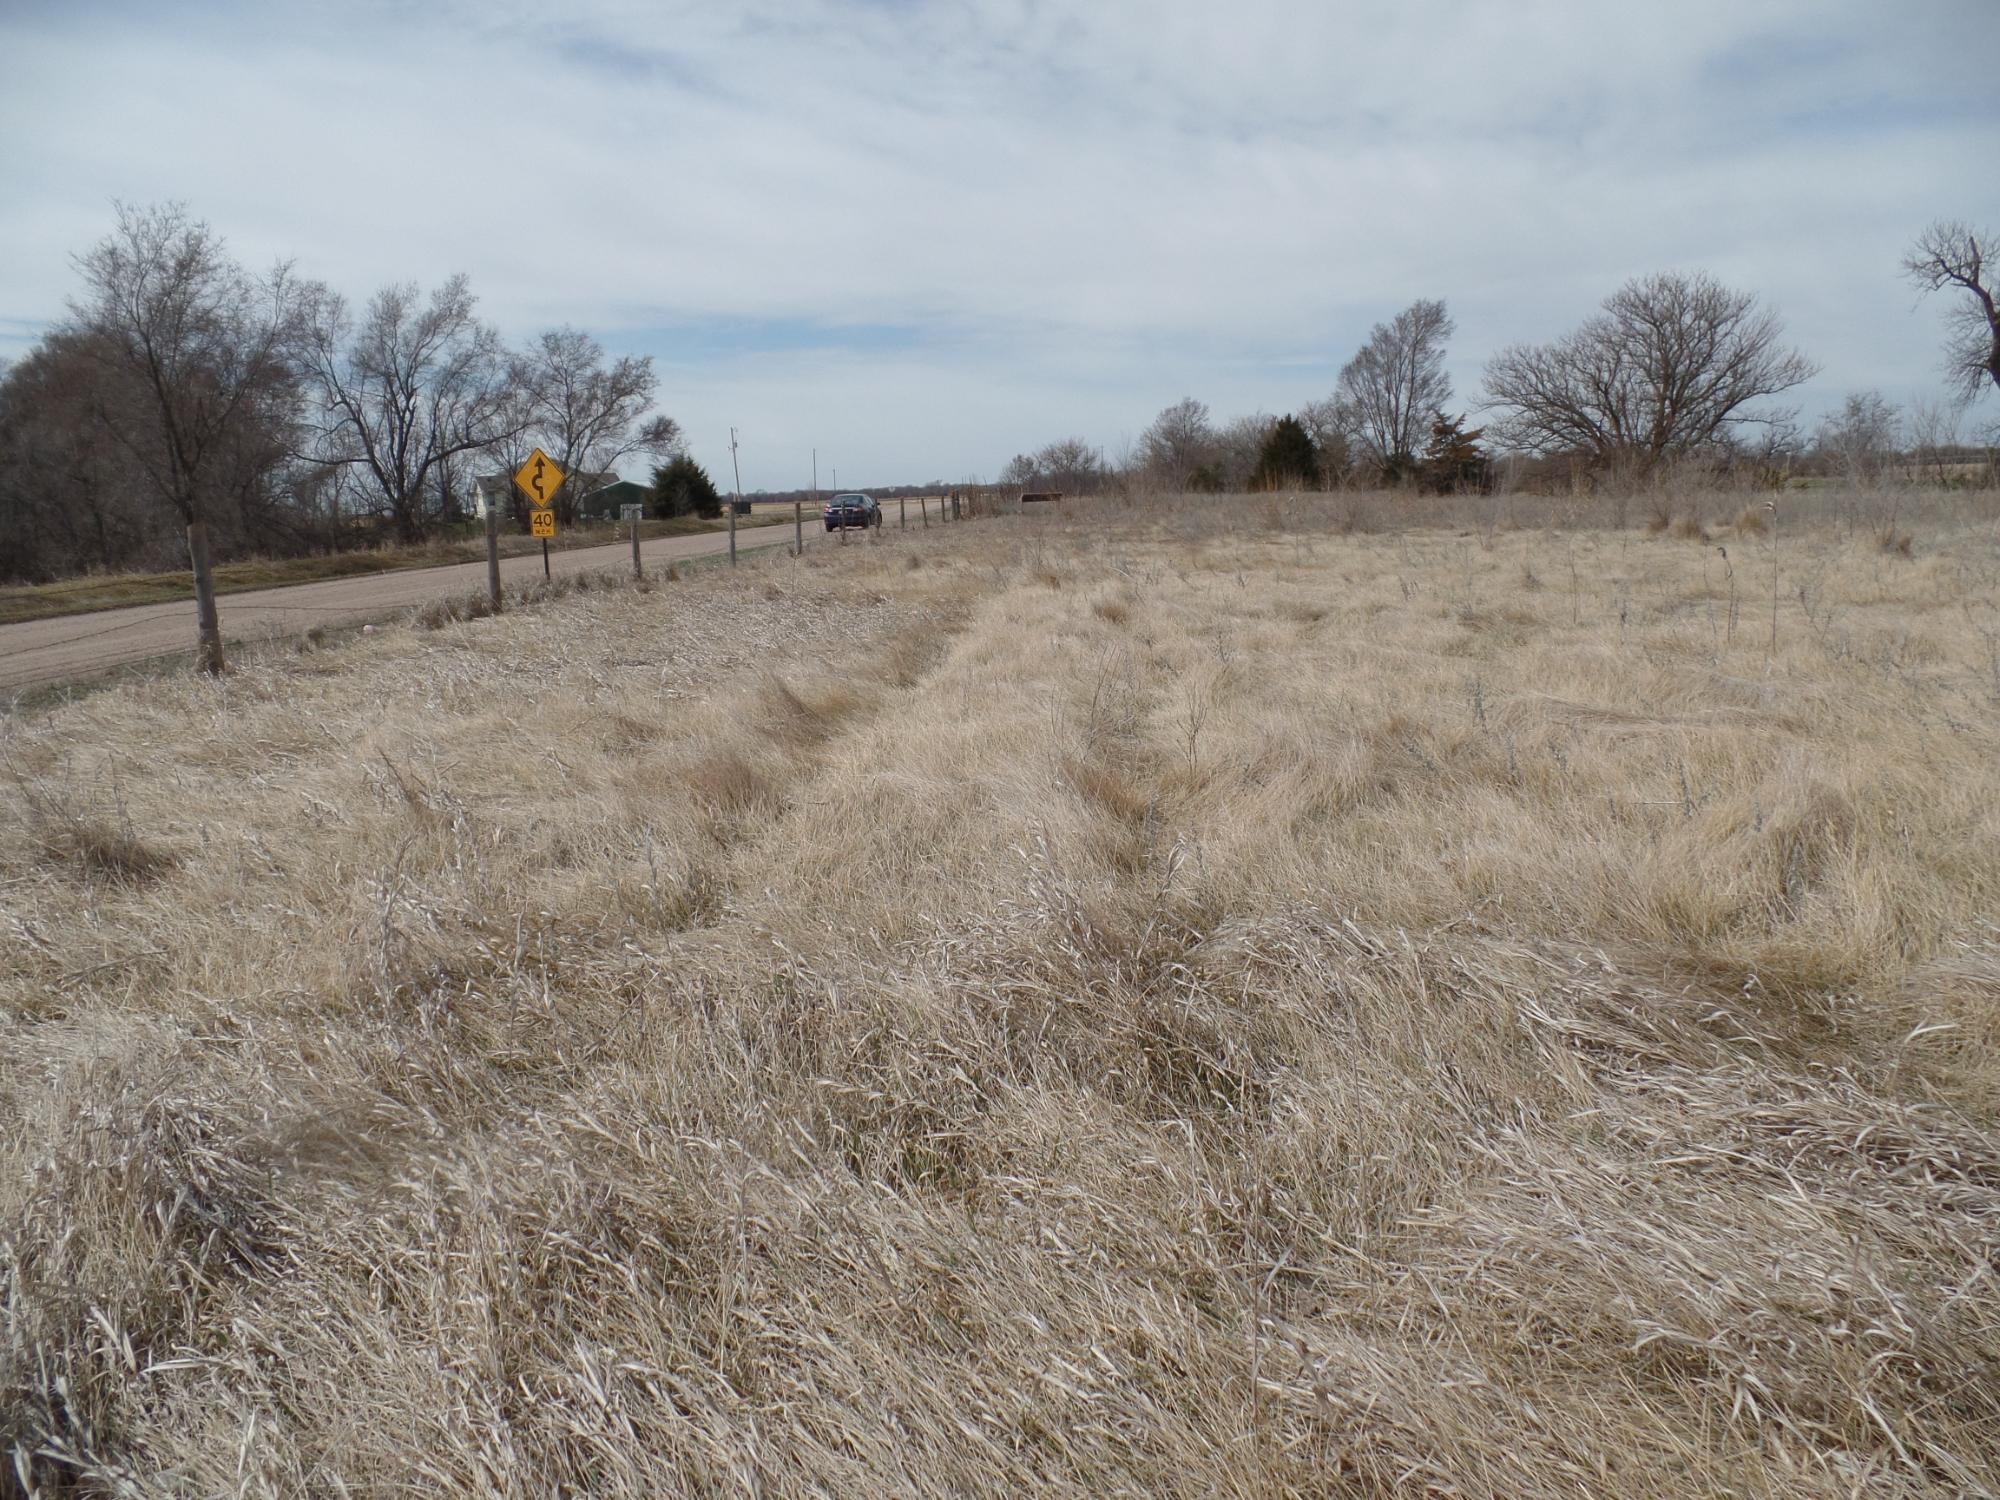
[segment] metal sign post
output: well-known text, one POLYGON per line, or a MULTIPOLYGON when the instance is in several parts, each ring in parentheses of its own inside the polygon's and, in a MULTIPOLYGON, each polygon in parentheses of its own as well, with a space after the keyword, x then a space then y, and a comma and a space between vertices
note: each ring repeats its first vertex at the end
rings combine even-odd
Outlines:
POLYGON ((548 539, 556 534, 554 511, 547 509, 537 509, 530 512, 531 535, 540 538, 545 580, 550 577, 550 567, 548 539))
POLYGON ((514 484, 530 499, 530 534, 541 540, 545 582, 550 578, 549 539, 556 535, 558 529, 551 502, 565 479, 563 471, 537 446, 513 475, 514 484))

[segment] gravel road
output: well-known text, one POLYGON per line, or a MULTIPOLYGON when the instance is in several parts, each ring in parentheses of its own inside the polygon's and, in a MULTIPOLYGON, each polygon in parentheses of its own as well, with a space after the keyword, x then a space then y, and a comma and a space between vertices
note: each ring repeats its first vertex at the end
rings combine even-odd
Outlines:
MULTIPOLYGON (((91 675, 139 661, 193 651, 196 605, 187 600, 0 625, 0 694, 91 675)), ((344 625, 379 618, 434 600, 484 589, 486 563, 479 562, 406 570, 223 595, 217 601, 225 639, 254 641, 302 633, 313 625, 344 625)), ((641 555, 649 571, 674 560, 727 551, 726 531, 646 540, 641 555)), ((553 553, 550 567, 555 574, 629 567, 629 542, 553 553)), ((538 578, 543 564, 539 552, 500 560, 504 581, 538 578)), ((758 527, 738 536, 740 549, 790 541, 789 528, 758 527)))

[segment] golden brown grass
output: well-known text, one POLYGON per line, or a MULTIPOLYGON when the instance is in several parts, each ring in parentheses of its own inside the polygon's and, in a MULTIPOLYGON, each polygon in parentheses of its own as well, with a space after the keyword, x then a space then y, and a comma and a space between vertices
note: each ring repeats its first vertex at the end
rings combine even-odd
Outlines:
POLYGON ((1976 504, 1910 515, 1914 554, 1884 554, 1862 512, 1795 515, 1707 546, 1635 530, 1539 528, 1483 500, 1391 534, 1397 501, 1089 507, 887 538, 653 588, 600 587, 515 613, 255 660, 221 683, 165 677, 0 722, 0 872, 0 1437, 10 1482, 94 1493, 1911 1495, 2000 1489, 2000 613, 2000 534, 1976 504), (141 875, 92 854, 66 828, 160 855, 141 875))

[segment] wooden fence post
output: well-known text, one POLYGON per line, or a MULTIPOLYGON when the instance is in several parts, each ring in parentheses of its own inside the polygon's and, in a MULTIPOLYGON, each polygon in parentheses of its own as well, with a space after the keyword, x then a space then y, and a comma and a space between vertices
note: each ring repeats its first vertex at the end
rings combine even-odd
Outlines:
POLYGON ((492 611, 496 615, 502 612, 502 599, 497 538, 498 540, 497 500, 489 494, 485 501, 485 507, 489 600, 492 611))

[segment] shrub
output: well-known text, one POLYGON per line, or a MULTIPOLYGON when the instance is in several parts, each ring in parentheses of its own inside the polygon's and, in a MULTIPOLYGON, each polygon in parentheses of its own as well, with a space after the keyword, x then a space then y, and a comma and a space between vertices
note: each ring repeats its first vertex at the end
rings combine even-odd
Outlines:
POLYGON ((1255 490, 1293 489, 1318 487, 1321 474, 1318 451, 1304 428, 1292 415, 1286 415, 1273 425, 1261 448, 1252 476, 1251 487, 1255 490))
POLYGON ((655 469, 652 477, 653 513, 658 519, 689 515, 711 518, 721 515, 722 497, 701 465, 684 453, 675 455, 668 463, 655 469))

